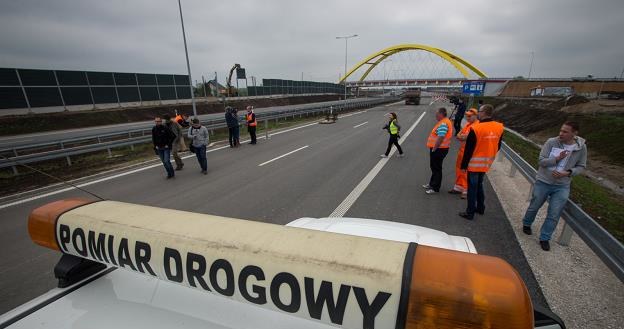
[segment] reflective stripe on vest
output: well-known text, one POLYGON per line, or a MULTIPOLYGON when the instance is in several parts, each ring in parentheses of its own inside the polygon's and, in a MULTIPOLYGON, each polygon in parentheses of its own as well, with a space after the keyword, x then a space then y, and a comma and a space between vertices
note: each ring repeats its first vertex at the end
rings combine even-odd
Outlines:
POLYGON ((257 125, 257 121, 254 119, 251 123, 250 120, 252 120, 252 114, 247 114, 246 117, 247 123, 248 121, 248 126, 256 127, 255 126, 257 125))
POLYGON ((390 127, 390 132, 393 136, 394 135, 398 134, 398 127, 394 124, 395 120, 393 120, 390 122, 389 129, 390 127))
POLYGON ((504 129, 503 124, 493 121, 483 122, 478 124, 474 124, 471 128, 474 132, 477 140, 475 149, 468 165, 468 171, 473 172, 488 172, 495 158, 498 151, 498 145, 504 129))
POLYGON ((445 135, 443 140, 439 147, 440 148, 450 148, 451 139, 453 135, 453 126, 450 120, 445 117, 436 124, 433 128, 427 142, 427 147, 432 148, 434 147, 438 137, 436 133, 437 129, 441 124, 445 123, 448 128, 447 134, 445 135))

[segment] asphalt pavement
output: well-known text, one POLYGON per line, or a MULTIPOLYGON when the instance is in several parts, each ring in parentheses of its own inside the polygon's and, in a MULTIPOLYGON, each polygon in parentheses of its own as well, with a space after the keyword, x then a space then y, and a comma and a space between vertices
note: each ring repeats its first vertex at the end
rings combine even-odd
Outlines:
MULTIPOLYGON (((444 191, 453 186, 456 143, 445 161, 442 193, 427 196, 420 186, 429 180, 428 151, 425 146, 425 140, 434 123, 434 106, 423 105, 419 106, 381 106, 341 117, 335 124, 307 124, 272 135, 269 140, 259 139, 257 145, 243 145, 235 150, 228 147, 208 149, 208 175, 202 175, 195 158, 184 159, 186 166, 171 180, 166 180, 164 168, 159 165, 104 179, 84 188, 107 199, 280 224, 284 224, 301 217, 328 217, 380 161, 387 162, 343 216, 380 219, 420 225, 471 238, 479 253, 501 257, 513 265, 524 279, 534 302, 546 305, 545 299, 530 269, 498 200, 490 185, 486 183, 486 214, 471 222, 457 216, 465 207, 465 201, 444 191), (388 134, 381 129, 387 120, 383 114, 396 111, 403 129, 402 146, 407 155, 402 158, 379 159, 387 146, 388 134), (407 136, 407 129, 413 126, 413 131, 407 136)), ((74 190, 39 198, 35 197, 26 202, 7 207, 0 206, 0 296, 0 314, 45 292, 57 285, 51 270, 61 255, 31 243, 27 231, 27 216, 32 209, 49 202, 68 197, 90 197, 81 192, 74 190)))
MULTIPOLYGON (((0 149, 3 149, 45 143, 52 141, 62 141, 94 136, 125 132, 143 129, 149 129, 154 122, 151 120, 120 124, 98 126, 63 130, 49 131, 40 133, 24 134, 12 136, 4 136, 0 137, 0 149)), ((330 106, 344 103, 344 101, 331 101, 327 102, 310 103, 293 105, 267 107, 253 109, 258 115, 266 112, 283 111, 302 108, 308 108, 312 106, 330 106)), ((224 119, 224 113, 211 113, 197 116, 203 121, 224 119)), ((240 117, 246 113, 244 109, 238 109, 240 117)))

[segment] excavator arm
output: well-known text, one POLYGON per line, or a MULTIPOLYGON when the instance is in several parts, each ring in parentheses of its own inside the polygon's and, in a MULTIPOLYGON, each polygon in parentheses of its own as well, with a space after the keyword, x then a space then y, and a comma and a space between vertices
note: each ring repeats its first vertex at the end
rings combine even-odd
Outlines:
POLYGON ((234 64, 234 66, 230 69, 227 80, 227 96, 230 97, 232 96, 232 89, 231 81, 234 70, 241 67, 240 64, 234 64))

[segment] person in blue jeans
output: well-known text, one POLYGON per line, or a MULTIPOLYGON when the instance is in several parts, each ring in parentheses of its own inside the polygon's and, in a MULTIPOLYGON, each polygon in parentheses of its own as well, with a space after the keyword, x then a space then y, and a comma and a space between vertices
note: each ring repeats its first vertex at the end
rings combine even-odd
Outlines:
POLYGON ((175 139, 175 135, 167 126, 163 124, 163 121, 161 117, 155 117, 155 125, 152 129, 152 139, 154 147, 155 152, 161 160, 165 168, 167 175, 167 179, 174 178, 175 174, 174 169, 170 161, 171 152, 172 144, 175 139))
POLYGON ((571 177, 579 174, 586 168, 587 150, 585 140, 578 136, 579 126, 577 122, 567 121, 562 125, 558 137, 551 138, 543 145, 539 157, 539 167, 529 206, 523 218, 523 232, 528 235, 532 234, 531 226, 535 219, 537 212, 548 199, 549 203, 546 217, 541 229, 539 240, 542 249, 546 251, 550 250, 549 242, 556 227, 569 195, 570 191, 571 177))
POLYGON ((207 128, 201 125, 198 119, 192 119, 192 125, 187 134, 190 139, 195 151, 194 151, 201 169, 202 174, 207 175, 207 164, 206 149, 209 142, 209 134, 207 128))

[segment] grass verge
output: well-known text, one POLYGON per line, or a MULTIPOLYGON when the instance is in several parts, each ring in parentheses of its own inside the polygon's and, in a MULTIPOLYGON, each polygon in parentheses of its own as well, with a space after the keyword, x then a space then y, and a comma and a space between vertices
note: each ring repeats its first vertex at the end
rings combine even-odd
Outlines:
MULTIPOLYGON (((579 205, 601 225, 617 239, 624 243, 624 198, 614 194, 605 188, 583 175, 574 176, 571 188, 570 199, 579 205)), ((515 151, 521 155, 527 162, 537 169, 538 165, 539 148, 528 142, 510 133, 504 133, 504 141, 515 151)))

